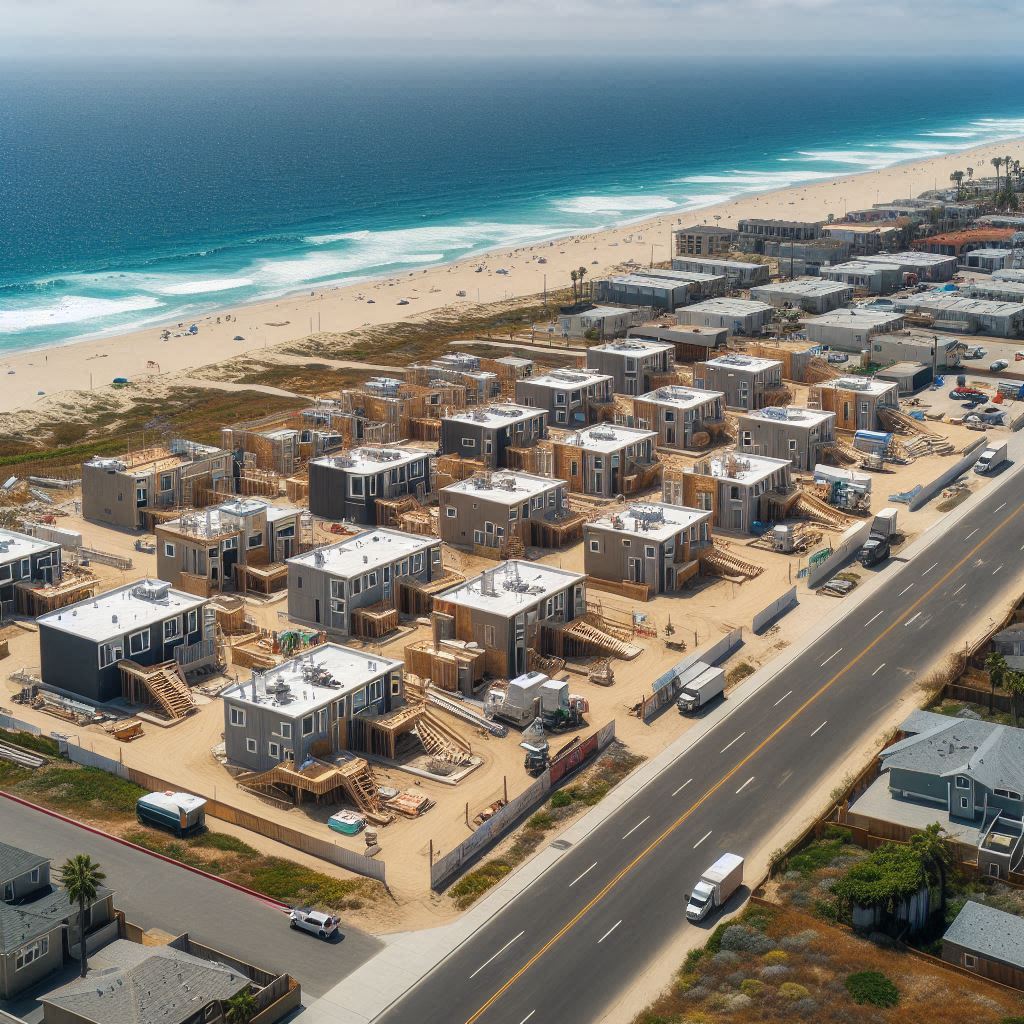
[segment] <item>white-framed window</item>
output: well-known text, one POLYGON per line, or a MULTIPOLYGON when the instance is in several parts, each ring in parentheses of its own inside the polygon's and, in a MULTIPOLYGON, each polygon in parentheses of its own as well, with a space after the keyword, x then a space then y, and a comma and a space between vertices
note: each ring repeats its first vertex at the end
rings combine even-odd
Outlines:
POLYGON ((120 642, 111 642, 100 645, 98 649, 98 662, 100 668, 105 668, 124 658, 123 647, 120 642))
POLYGON ((977 969, 977 956, 972 954, 964 953, 963 956, 963 966, 967 969, 977 969))
POLYGON ((292 723, 284 721, 280 723, 278 733, 284 739, 291 739, 292 735, 292 723))
POLYGON ((599 553, 601 550, 601 545, 600 540, 596 539, 590 539, 589 544, 589 551, 599 553))
POLYGON ((302 720, 301 726, 302 728, 302 735, 307 736, 313 734, 314 724, 313 715, 307 715, 302 720))
POLYGON ((495 644, 495 627, 491 624, 485 624, 483 630, 485 647, 489 647, 493 648, 495 644))
POLYGON ((956 776, 955 784, 957 789, 970 789, 970 780, 963 776, 956 776))
POLYGON ((268 755, 273 758, 278 759, 280 758, 280 743, 271 740, 268 744, 268 755))
POLYGON ((377 575, 376 571, 372 571, 366 575, 366 585, 367 589, 377 586, 377 575))
POLYGON ((31 884, 37 884, 40 880, 40 870, 38 867, 33 869, 29 873, 29 880, 31 884))
POLYGON ((418 572, 422 570, 424 565, 423 557, 424 557, 422 552, 413 555, 412 566, 412 572, 418 572))
POLYGON ((476 440, 473 438, 462 437, 461 442, 462 447, 469 449, 476 449, 476 440))
POLYGON ((455 506, 448 505, 450 506, 446 506, 445 513, 448 518, 457 518, 457 510, 455 506))
POLYGON ((383 679, 376 679, 371 682, 368 687, 368 696, 370 701, 372 702, 380 700, 383 696, 383 679))
POLYGON ((969 799, 966 797, 960 797, 960 809, 964 809, 964 810, 968 809, 969 805, 969 799))
POLYGON ((246 720, 246 713, 244 709, 233 706, 229 708, 229 722, 231 726, 244 727, 246 720))
POLYGON ((257 753, 257 742, 255 738, 249 737, 246 740, 246 749, 248 753, 257 753))
POLYGON ((198 629, 198 609, 192 609, 187 614, 187 632, 192 633, 198 629))
POLYGON ((345 718, 346 698, 342 697, 334 702, 334 707, 335 717, 338 719, 345 718))
POLYGON ((164 547, 164 553, 166 557, 175 557, 175 545, 169 542, 165 542, 164 547))
POLYGON ((252 533, 248 538, 247 545, 250 549, 262 546, 263 542, 263 536, 262 532, 252 533))
POLYGON ((391 678, 390 689, 391 696, 400 696, 402 689, 402 682, 401 677, 397 674, 393 674, 391 678))
POLYGON ((323 733, 327 731, 328 717, 328 708, 322 708, 317 710, 316 715, 317 726, 315 730, 319 733, 323 733))
POLYGON ((17 949, 15 956, 15 970, 19 971, 30 965, 34 961, 44 956, 48 953, 49 940, 48 937, 44 937, 17 949))
POLYGON ((651 545, 645 545, 645 557, 650 558, 655 557, 655 547, 651 545))
POLYGON ((163 637, 165 641, 176 639, 181 636, 181 619, 178 615, 170 619, 165 621, 163 625, 163 637))
POLYGON ((1022 799, 1021 794, 1015 791, 997 788, 993 790, 995 795, 1017 801, 1022 799))
POLYGON ((352 694, 352 711, 353 715, 358 714, 362 709, 366 707, 366 690, 364 688, 352 694))
POLYGON ((150 631, 147 629, 129 635, 128 640, 128 649, 130 655, 137 655, 149 650, 150 646, 150 631))
POLYGON ((11 563, 0 565, 0 582, 6 582, 13 579, 13 567, 11 563))
POLYGON ((350 496, 357 497, 363 497, 364 493, 364 482, 362 477, 358 476, 354 476, 350 478, 350 496))
POLYGON ((159 479, 159 489, 163 492, 170 491, 173 487, 172 474, 162 474, 159 479))

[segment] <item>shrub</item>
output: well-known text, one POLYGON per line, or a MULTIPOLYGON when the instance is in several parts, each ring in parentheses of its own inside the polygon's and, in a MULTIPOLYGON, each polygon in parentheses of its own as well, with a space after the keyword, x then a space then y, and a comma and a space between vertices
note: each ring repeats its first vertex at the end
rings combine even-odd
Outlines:
POLYGON ((740 960, 738 954, 729 949, 722 949, 711 958, 716 965, 726 965, 736 963, 740 960))
POLYGON ((526 824, 526 828, 538 831, 546 831, 553 827, 554 823, 554 818, 550 813, 543 811, 539 811, 530 817, 526 824))
POLYGON ((806 929, 793 935, 786 936, 781 939, 779 944, 784 949, 792 951, 804 950, 819 934, 812 929, 806 929))
POLYGON ((780 949, 770 950, 762 957, 765 964, 777 964, 786 962, 789 958, 787 953, 780 949))
POLYGON ((796 871, 805 877, 828 866, 845 844, 847 840, 840 838, 817 840, 816 841, 790 857, 787 865, 788 871, 796 871))
POLYGON ((718 925, 712 933, 706 944, 706 950, 713 955, 722 949, 722 939, 725 932, 730 926, 726 921, 718 925))
POLYGON ((237 837, 223 833, 207 831, 194 840, 195 845, 227 852, 232 852, 249 856, 258 856, 258 851, 237 837))
POLYGON ((740 991, 749 997, 754 998, 763 995, 766 986, 762 981, 752 978, 746 978, 740 985, 740 991))
POLYGON ((552 808, 561 808, 569 806, 573 801, 573 794, 568 790, 559 790, 551 797, 550 804, 552 808))
POLYGON ((721 939, 721 948, 733 951, 759 955, 767 952, 775 946, 768 937, 744 925, 734 924, 726 927, 721 939))
POLYGON ((759 973, 762 978, 776 978, 785 976, 791 973, 790 967, 784 964, 771 964, 761 968, 759 973))
POLYGON ((809 990, 805 987, 795 982, 785 982, 778 987, 778 995, 782 998, 794 1001, 803 999, 810 996, 809 990))
POLYGON ((691 990, 697 983, 700 979, 700 975, 693 972, 687 972, 678 974, 674 983, 675 992, 682 994, 691 990))
POLYGON ((705 953, 705 949, 700 947, 690 950, 687 954, 683 967, 680 973, 689 973, 695 970, 699 962, 705 953))
POLYGON ((845 986, 851 997, 857 1004, 868 1004, 880 1007, 892 1007, 897 1005, 899 1001, 899 992, 895 985, 882 973, 875 971, 864 971, 851 974, 846 978, 845 986))

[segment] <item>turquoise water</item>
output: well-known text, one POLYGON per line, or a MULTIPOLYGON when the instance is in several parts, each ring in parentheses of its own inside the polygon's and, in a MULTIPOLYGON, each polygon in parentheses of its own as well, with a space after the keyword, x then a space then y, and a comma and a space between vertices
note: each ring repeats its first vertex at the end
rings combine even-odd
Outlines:
POLYGON ((883 167, 1024 134, 1020 67, 987 68, 984 77, 946 61, 929 64, 818 64, 720 72, 709 66, 556 64, 372 65, 281 67, 233 65, 4 67, 0 77, 0 350, 32 347, 181 319, 259 299, 448 261, 486 250, 633 220, 655 212, 686 213, 736 195, 883 167))

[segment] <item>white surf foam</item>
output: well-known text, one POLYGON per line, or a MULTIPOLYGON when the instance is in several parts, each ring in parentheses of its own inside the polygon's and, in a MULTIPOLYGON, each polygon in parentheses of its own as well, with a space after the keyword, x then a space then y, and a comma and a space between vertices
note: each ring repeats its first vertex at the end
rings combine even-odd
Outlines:
POLYGON ((656 195, 625 195, 621 196, 609 195, 603 196, 586 195, 555 201, 554 206, 561 211, 572 214, 590 216, 599 216, 665 210, 675 208, 678 204, 668 197, 656 195))
POLYGON ((195 295, 219 292, 252 286, 254 282, 252 278, 244 277, 237 278, 226 278, 199 280, 185 280, 178 283, 165 282, 157 282, 148 286, 148 290, 164 295, 195 295))
POLYGON ((130 296, 120 299, 106 299, 82 296, 68 295, 56 302, 43 306, 30 306, 12 309, 0 310, 0 333, 12 333, 63 324, 70 324, 106 317, 113 317, 125 313, 157 308, 163 305, 158 299, 146 295, 130 296))

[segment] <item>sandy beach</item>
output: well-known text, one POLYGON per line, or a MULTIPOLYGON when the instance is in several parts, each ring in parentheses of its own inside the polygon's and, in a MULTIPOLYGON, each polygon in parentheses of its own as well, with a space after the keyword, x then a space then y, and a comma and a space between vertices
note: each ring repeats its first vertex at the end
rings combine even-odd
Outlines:
POLYGON ((156 325, 141 331, 0 356, 0 412, 29 409, 39 412, 62 392, 107 389, 116 376, 136 380, 183 375, 205 366, 323 332, 341 333, 365 326, 393 323, 441 308, 494 302, 569 287, 569 271, 584 265, 591 279, 630 259, 642 264, 669 259, 672 229, 721 217, 722 225, 734 225, 739 218, 749 216, 810 220, 844 217, 846 211, 893 199, 906 198, 931 188, 948 186, 950 172, 973 165, 977 177, 992 176, 991 157, 1007 155, 1024 161, 1024 139, 1014 139, 930 159, 738 198, 720 205, 682 212, 674 210, 632 224, 511 249, 497 250, 462 261, 361 283, 328 288, 213 313, 198 319, 199 333, 190 337, 183 332, 192 323, 156 325), (165 329, 171 332, 169 340, 161 340, 165 329))

